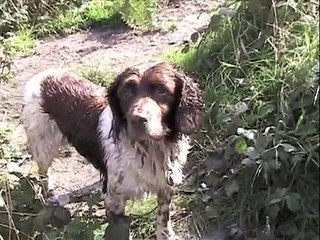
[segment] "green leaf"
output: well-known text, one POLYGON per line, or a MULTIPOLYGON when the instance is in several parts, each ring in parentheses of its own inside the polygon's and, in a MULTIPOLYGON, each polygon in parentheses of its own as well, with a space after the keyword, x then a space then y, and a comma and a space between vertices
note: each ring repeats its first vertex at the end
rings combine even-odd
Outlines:
POLYGON ((59 228, 64 226, 71 222, 71 213, 66 208, 59 206, 55 207, 54 206, 52 213, 52 225, 59 227, 59 228))
POLYGON ((287 192, 287 188, 277 188, 273 194, 272 194, 270 198, 272 199, 269 201, 269 205, 270 205, 281 202, 282 201, 285 199, 287 192))
POLYGON ((243 102, 239 102, 233 106, 233 108, 234 114, 239 115, 246 112, 248 109, 248 105, 245 103, 243 102))
POLYGON ((286 204, 289 210, 293 212, 297 212, 300 208, 301 207, 300 200, 301 199, 299 195, 296 193, 289 193, 286 197, 286 204))
POLYGON ((48 223, 50 223, 50 221, 52 214, 53 208, 47 207, 46 207, 42 209, 41 210, 37 215, 34 220, 34 228, 38 230, 43 230, 48 223))
POLYGON ((277 219, 275 218, 277 217, 280 210, 280 208, 278 204, 274 204, 270 206, 267 211, 268 215, 273 219, 277 219))
POLYGON ((231 180, 233 181, 228 182, 225 186, 226 195, 229 197, 231 197, 232 194, 238 192, 239 190, 239 185, 237 181, 235 180, 231 180))
POLYGON ((213 15, 211 18, 209 25, 209 27, 211 30, 215 30, 218 26, 220 22, 221 18, 221 16, 219 15, 213 15))
POLYGON ((294 164, 295 164, 302 161, 304 156, 304 154, 296 154, 291 158, 291 162, 294 164))
POLYGON ((260 156, 259 154, 254 147, 249 147, 247 148, 246 157, 247 155, 250 159, 255 160, 259 158, 260 156))
POLYGON ((286 188, 282 188, 280 187, 276 189, 274 195, 282 198, 287 194, 288 189, 286 188))
POLYGON ((46 236, 44 237, 43 235, 43 239, 51 239, 49 240, 54 239, 61 239, 59 238, 60 232, 58 229, 54 229, 56 230, 51 230, 47 232, 44 234, 42 234, 46 236))
POLYGON ((224 157, 223 152, 224 151, 218 150, 215 151, 211 152, 208 153, 207 162, 206 160, 207 169, 210 170, 221 171, 227 168, 227 162, 224 157))
POLYGON ((221 207, 213 204, 214 205, 210 205, 206 206, 206 209, 205 207, 207 217, 211 219, 214 218, 218 218, 220 215, 220 211, 221 207))
POLYGON ((269 203, 269 205, 272 205, 278 203, 282 201, 283 200, 279 198, 276 198, 272 199, 269 203))
POLYGON ((184 44, 186 45, 182 48, 181 52, 184 53, 185 53, 189 52, 190 48, 190 45, 188 44, 184 44))
POLYGON ((282 146, 286 152, 290 153, 293 152, 297 151, 296 147, 295 147, 290 144, 286 143, 282 143, 278 146, 282 146))
POLYGON ((247 144, 244 138, 242 137, 240 137, 236 139, 235 144, 235 149, 237 153, 245 155, 243 154, 246 154, 248 146, 247 148, 247 144))
POLYGON ((70 239, 71 238, 75 239, 77 238, 81 235, 85 228, 86 224, 86 223, 81 221, 79 218, 75 218, 67 227, 66 229, 66 233, 70 239))
POLYGON ((260 152, 264 151, 268 144, 268 140, 266 136, 264 135, 259 135, 256 140, 255 143, 255 149, 259 152, 260 152))
POLYGON ((246 166, 253 166, 257 163, 255 161, 249 158, 244 158, 241 163, 246 166))
POLYGON ((244 136, 245 137, 250 140, 254 140, 256 138, 257 134, 257 130, 251 129, 248 130, 243 128, 238 128, 237 130, 237 134, 240 135, 244 136))
POLYGON ((278 231, 283 235, 288 236, 295 236, 299 231, 295 223, 285 223, 283 224, 278 227, 278 231))
POLYGON ((94 240, 102 239, 104 238, 104 234, 105 230, 108 225, 107 223, 105 224, 97 224, 97 225, 94 230, 93 232, 94 236, 94 240))

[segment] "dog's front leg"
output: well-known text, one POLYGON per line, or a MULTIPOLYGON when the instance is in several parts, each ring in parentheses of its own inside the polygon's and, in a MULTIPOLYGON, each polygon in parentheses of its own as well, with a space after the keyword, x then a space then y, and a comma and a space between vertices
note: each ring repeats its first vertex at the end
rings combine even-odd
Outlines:
POLYGON ((109 191, 106 196, 105 201, 106 213, 109 225, 108 226, 105 231, 105 239, 109 239, 111 240, 115 239, 120 240, 127 240, 131 239, 130 236, 130 219, 129 217, 125 215, 125 210, 126 200, 122 195, 116 194, 111 191, 109 191))
POLYGON ((170 207, 173 194, 171 191, 168 191, 160 190, 157 195, 157 199, 159 207, 156 222, 156 239, 159 240, 172 240, 177 239, 174 232, 172 228, 170 217, 170 207))

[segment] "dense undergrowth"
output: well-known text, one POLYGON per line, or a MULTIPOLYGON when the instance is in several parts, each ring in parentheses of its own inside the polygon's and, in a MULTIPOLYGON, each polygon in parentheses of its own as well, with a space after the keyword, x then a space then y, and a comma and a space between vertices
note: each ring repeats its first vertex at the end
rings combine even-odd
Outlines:
POLYGON ((191 199, 191 206, 199 227, 203 229, 209 227, 220 228, 237 223, 246 231, 247 237, 261 239, 319 239, 319 69, 316 69, 319 53, 318 45, 319 33, 318 25, 319 17, 319 4, 315 1, 289 1, 249 0, 235 2, 234 11, 222 9, 213 16, 207 31, 197 44, 185 46, 183 50, 168 54, 166 58, 189 71, 196 71, 202 76, 207 106, 207 123, 205 129, 198 136, 199 143, 195 158, 201 159, 198 175, 193 178, 195 191, 191 199))

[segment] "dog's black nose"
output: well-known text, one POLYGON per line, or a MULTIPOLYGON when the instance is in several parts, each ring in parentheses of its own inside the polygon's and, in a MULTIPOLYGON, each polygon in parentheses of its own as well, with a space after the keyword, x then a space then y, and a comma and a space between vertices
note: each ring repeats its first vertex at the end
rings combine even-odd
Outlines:
POLYGON ((136 115, 132 117, 131 122, 136 125, 139 125, 147 123, 147 118, 144 116, 140 115, 136 115))

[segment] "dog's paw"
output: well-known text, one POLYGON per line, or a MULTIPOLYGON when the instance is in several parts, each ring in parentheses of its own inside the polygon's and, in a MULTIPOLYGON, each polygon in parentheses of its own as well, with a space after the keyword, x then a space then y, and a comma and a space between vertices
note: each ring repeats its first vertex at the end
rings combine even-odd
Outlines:
POLYGON ((130 218, 127 216, 113 216, 108 220, 109 224, 105 231, 105 239, 107 240, 111 239, 124 240, 129 240, 133 238, 130 235, 130 218))
POLYGON ((63 195, 55 196, 55 202, 60 206, 64 206, 71 202, 70 199, 70 197, 66 194, 63 195))

